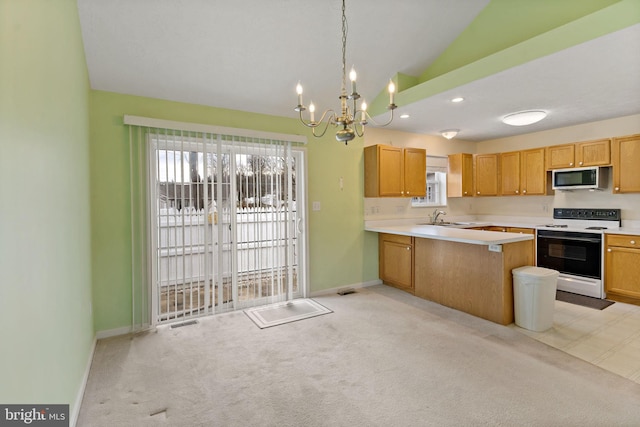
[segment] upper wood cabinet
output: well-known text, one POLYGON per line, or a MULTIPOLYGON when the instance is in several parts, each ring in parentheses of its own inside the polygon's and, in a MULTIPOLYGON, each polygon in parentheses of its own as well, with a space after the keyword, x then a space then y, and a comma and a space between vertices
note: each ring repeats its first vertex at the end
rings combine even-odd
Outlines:
POLYGON ((447 190, 447 197, 471 197, 474 195, 473 182, 473 155, 465 153, 456 153, 448 156, 447 190))
POLYGON ((405 148, 383 145, 373 145, 364 148, 365 190, 365 197, 422 197, 426 195, 426 150, 415 148, 405 148))
POLYGON ((617 194, 620 193, 635 193, 640 192, 640 134, 614 138, 612 142, 613 185, 613 192, 617 194))
POLYGON ((581 142, 580 143, 559 145, 546 147, 546 169, 552 169, 578 167, 597 166, 605 166, 611 164, 611 138, 581 142))
POLYGON ((404 148, 404 196, 411 197, 422 197, 426 196, 426 150, 415 148, 404 148))
POLYGON ((597 166, 606 166, 611 164, 611 139, 607 138, 593 141, 581 142, 576 144, 576 149, 575 158, 577 167, 597 166))
POLYGON ((521 154, 518 150, 517 152, 500 153, 501 182, 501 195, 519 195, 521 191, 521 154))
POLYGON ((561 145, 546 147, 547 169, 570 168, 575 166, 575 144, 568 144, 566 145, 561 145))
POLYGON ((520 153, 521 164, 520 167, 520 184, 521 194, 526 195, 545 195, 547 190, 547 176, 545 168, 545 148, 538 148, 536 149, 525 150, 520 153))
POLYGON ((545 149, 543 148, 534 149, 500 154, 501 182, 501 195, 546 195, 545 149))
POLYGON ((478 196, 497 196, 499 193, 499 154, 476 154, 474 157, 474 173, 475 195, 478 196))

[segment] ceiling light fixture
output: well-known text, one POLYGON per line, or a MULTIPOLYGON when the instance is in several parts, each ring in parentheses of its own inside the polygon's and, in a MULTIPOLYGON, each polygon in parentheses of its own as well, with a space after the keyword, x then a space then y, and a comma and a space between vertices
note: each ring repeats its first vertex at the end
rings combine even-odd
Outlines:
POLYGON ((449 140, 453 138, 458 134, 459 130, 457 129, 447 129, 449 130, 445 130, 441 131, 441 135, 447 139, 449 140))
POLYGON ((452 101, 450 102, 457 103, 461 102, 465 99, 462 97, 457 97, 450 100, 452 101))
POLYGON ((514 126, 523 126, 533 124, 539 122, 547 116, 547 112, 540 110, 530 110, 526 111, 522 111, 506 115, 506 116, 502 118, 502 122, 509 125, 514 126))
POLYGON ((299 82, 296 87, 296 92, 298 96, 298 104, 295 109, 299 114, 300 121, 306 126, 312 128, 312 132, 315 137, 322 137, 330 124, 341 128, 336 133, 336 140, 346 144, 357 136, 362 137, 364 133, 364 126, 368 123, 368 119, 378 126, 387 126, 393 119, 393 110, 398 107, 394 104, 395 85, 391 79, 388 88, 390 100, 387 109, 391 110, 391 116, 385 124, 377 124, 366 111, 367 105, 363 98, 360 104, 360 109, 357 108, 357 100, 361 98, 356 89, 356 71, 352 68, 349 74, 351 82, 351 94, 347 94, 346 87, 346 57, 347 23, 345 11, 345 0, 342 0, 342 85, 340 99, 341 107, 339 117, 336 112, 330 109, 325 110, 319 121, 315 121, 315 105, 311 101, 308 108, 310 121, 306 122, 303 117, 303 113, 307 108, 303 103, 302 98, 303 88, 299 82), (316 134, 315 129, 324 123, 325 117, 327 121, 321 134, 316 134), (353 105, 351 110, 346 102, 352 99, 353 105), (361 120, 356 120, 359 114, 361 120))
POLYGON ((410 117, 410 115, 405 113, 405 114, 400 115, 401 120, 402 119, 406 119, 410 117))

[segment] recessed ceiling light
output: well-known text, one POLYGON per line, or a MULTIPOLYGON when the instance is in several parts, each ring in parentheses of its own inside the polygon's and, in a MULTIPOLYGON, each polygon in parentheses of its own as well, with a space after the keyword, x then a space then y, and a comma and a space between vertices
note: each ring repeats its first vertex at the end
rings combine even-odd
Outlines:
POLYGON ((514 126, 523 126, 533 124, 538 122, 545 118, 547 114, 545 111, 539 110, 530 110, 526 111, 522 111, 506 115, 502 118, 502 122, 509 125, 514 126))
POLYGON ((410 115, 405 113, 405 114, 400 115, 401 120, 402 119, 406 119, 410 117, 410 115))
POLYGON ((450 102, 457 103, 461 102, 465 99, 462 97, 456 97, 450 100, 452 101, 450 102))
POLYGON ((441 135, 447 139, 449 139, 449 140, 453 138, 458 134, 459 130, 457 129, 447 129, 449 130, 445 130, 441 131, 441 135))

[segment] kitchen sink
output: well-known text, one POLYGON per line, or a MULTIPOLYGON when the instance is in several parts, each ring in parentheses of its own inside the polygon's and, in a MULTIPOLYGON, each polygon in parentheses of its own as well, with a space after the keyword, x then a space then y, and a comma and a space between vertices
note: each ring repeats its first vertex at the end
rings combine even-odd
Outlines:
POLYGON ((424 225, 445 226, 450 226, 448 227, 455 226, 471 226, 477 223, 469 222, 440 222, 434 223, 429 222, 425 223, 421 223, 417 225, 424 225))

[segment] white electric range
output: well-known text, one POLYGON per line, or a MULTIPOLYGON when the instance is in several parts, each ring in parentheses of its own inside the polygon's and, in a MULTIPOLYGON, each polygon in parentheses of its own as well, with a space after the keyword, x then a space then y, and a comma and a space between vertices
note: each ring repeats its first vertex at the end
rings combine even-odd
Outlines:
POLYGON ((604 256, 604 230, 615 230, 621 227, 621 209, 561 208, 554 208, 552 223, 536 227, 537 265, 559 271, 558 285, 556 289, 601 299, 605 297, 603 286, 604 256))

